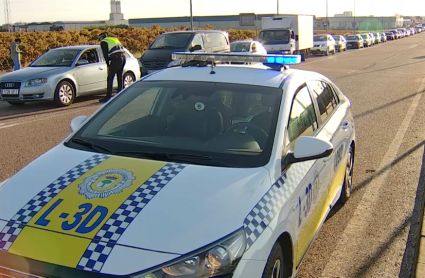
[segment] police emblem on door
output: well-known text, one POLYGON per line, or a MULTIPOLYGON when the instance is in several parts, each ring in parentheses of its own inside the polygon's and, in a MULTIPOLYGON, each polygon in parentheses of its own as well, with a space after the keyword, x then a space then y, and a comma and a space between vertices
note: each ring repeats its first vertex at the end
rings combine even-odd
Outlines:
POLYGON ((133 173, 122 169, 118 170, 113 169, 102 172, 98 172, 91 176, 84 179, 84 180, 79 186, 79 195, 84 195, 87 199, 102 198, 106 198, 114 194, 119 194, 125 189, 131 186, 133 181, 135 180, 133 173))

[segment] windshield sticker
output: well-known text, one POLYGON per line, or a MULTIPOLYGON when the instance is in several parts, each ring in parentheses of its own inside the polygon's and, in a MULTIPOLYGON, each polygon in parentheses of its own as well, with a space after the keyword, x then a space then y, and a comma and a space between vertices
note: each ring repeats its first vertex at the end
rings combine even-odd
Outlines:
POLYGON ((203 111, 205 108, 205 104, 201 102, 197 102, 195 105, 195 109, 198 111, 203 111))

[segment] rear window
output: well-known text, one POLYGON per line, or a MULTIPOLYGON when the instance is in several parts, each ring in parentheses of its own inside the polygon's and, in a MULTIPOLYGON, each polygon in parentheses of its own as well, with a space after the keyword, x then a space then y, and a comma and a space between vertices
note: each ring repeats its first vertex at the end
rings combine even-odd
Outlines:
POLYGON ((193 36, 193 33, 167 33, 159 36, 151 46, 150 49, 174 49, 185 48, 189 43, 190 38, 193 36))

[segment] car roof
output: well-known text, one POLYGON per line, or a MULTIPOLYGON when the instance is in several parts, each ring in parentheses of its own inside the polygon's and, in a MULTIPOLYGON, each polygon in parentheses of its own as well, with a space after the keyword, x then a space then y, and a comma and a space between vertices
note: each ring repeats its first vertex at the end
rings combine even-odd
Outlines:
POLYGON ((65 49, 72 50, 84 50, 90 48, 101 47, 98 45, 73 45, 75 46, 70 46, 60 47, 52 49, 53 50, 65 49))
POLYGON ((192 81, 207 82, 228 83, 249 85, 269 87, 279 88, 282 84, 284 80, 290 76, 297 76, 308 79, 321 78, 326 78, 320 74, 315 72, 291 69, 280 71, 275 70, 263 65, 260 64, 256 65, 218 65, 214 68, 215 74, 211 74, 211 66, 199 67, 175 67, 156 72, 143 79, 143 81, 192 81))
POLYGON ((179 31, 172 31, 163 33, 163 34, 178 33, 187 33, 191 34, 200 33, 216 33, 229 34, 225 31, 217 30, 183 30, 179 31))

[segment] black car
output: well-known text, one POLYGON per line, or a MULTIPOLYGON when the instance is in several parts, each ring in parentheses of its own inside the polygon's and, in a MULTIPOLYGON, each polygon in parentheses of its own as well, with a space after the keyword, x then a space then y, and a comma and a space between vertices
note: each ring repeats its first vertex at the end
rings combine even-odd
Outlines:
POLYGON ((156 39, 143 55, 140 60, 142 76, 168 67, 179 66, 179 61, 172 61, 172 52, 193 52, 198 51, 204 53, 226 53, 230 52, 230 45, 228 33, 224 31, 214 30, 204 30, 202 31, 183 31, 169 32, 159 35, 156 39))

